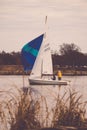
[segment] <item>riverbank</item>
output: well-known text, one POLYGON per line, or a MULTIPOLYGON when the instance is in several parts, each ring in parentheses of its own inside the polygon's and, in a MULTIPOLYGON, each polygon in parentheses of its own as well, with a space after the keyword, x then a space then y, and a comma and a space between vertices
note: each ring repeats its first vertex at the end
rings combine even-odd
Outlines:
MULTIPOLYGON (((24 75, 22 74, 29 75, 30 73, 31 72, 26 73, 26 71, 25 73, 22 65, 0 65, 0 75, 24 75)), ((59 68, 62 72, 63 75, 66 76, 87 76, 87 70, 80 69, 80 71, 77 67, 77 69, 69 68, 59 68)), ((54 69, 54 73, 57 74, 58 68, 57 69, 54 69)))
POLYGON ((26 74, 23 69, 23 66, 21 65, 0 65, 0 75, 21 75, 26 74))

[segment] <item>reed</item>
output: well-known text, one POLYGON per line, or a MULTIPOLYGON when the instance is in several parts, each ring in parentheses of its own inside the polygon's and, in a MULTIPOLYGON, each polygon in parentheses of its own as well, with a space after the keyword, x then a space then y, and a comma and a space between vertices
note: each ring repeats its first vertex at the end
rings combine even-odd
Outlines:
POLYGON ((59 94, 56 101, 56 103, 53 113, 52 127, 58 127, 59 125, 68 126, 75 126, 77 127, 84 126, 85 117, 86 109, 85 110, 87 102, 82 103, 81 98, 82 100, 82 95, 78 95, 78 93, 73 91, 69 90, 69 96, 66 98, 65 99, 66 93, 64 93, 64 94, 61 98, 59 94))
MULTIPOLYGON (((29 130, 42 128, 49 127, 53 128, 57 128, 62 125, 63 126, 75 126, 77 127, 84 126, 86 109, 85 111, 87 101, 86 102, 82 103, 82 95, 79 95, 79 93, 74 91, 69 90, 69 96, 67 96, 68 91, 64 93, 62 97, 59 93, 57 96, 56 101, 54 108, 51 109, 51 111, 49 111, 49 107, 47 103, 47 100, 44 96, 40 95, 38 97, 36 93, 36 97, 34 92, 34 95, 31 89, 28 89, 28 92, 22 91, 15 86, 15 87, 17 90, 17 92, 15 93, 11 91, 7 92, 0 92, 1 98, 3 94, 4 95, 8 95, 8 97, 6 101, 0 102, 0 122, 4 124, 6 130, 29 130), (50 115, 54 115, 51 118, 50 120, 50 115), (18 91, 18 96, 17 94, 18 91)), ((3 128, 2 130, 4 130, 3 128)))
MULTIPOLYGON (((25 92, 20 92, 19 90, 19 93, 20 97, 18 101, 15 105, 16 105, 15 111, 14 111, 12 115, 12 112, 9 112, 11 120, 10 122, 10 126, 11 126, 10 130, 28 130, 41 128, 48 127, 49 125, 49 114, 47 102, 45 97, 41 95, 38 96, 38 93, 35 97, 35 92, 34 95, 32 89, 29 89, 27 93, 25 92), (13 117, 14 114, 14 119, 13 117)), ((7 108, 11 111, 12 111, 11 108, 7 108)))
POLYGON ((37 100, 33 100, 30 94, 31 93, 24 94, 26 93, 20 93, 20 99, 16 105, 17 105, 14 117, 14 119, 13 121, 11 117, 11 123, 10 121, 11 127, 11 129, 9 130, 29 130, 34 128, 38 128, 40 127, 40 123, 37 116, 38 116, 40 107, 39 101, 37 100))
POLYGON ((36 100, 32 98, 31 90, 26 93, 17 88, 17 89, 16 93, 11 91, 12 90, 0 92, 1 98, 3 97, 2 101, 0 103, 0 123, 1 127, 0 128, 3 130, 7 129, 8 130, 30 130, 34 128, 36 128, 34 129, 38 128, 42 127, 40 125, 39 117, 40 107, 39 99, 36 99, 36 100), (18 95, 17 93, 18 91, 18 95), (4 96, 5 94, 5 98, 4 96))

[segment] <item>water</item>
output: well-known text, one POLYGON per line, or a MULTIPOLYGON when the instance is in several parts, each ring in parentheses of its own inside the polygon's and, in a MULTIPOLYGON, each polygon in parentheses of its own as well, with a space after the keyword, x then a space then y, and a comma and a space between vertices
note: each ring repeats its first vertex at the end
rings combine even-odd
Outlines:
MULTIPOLYGON (((87 99, 87 76, 64 76, 63 79, 65 80, 69 80, 70 82, 71 80, 70 85, 65 86, 61 86, 61 91, 63 91, 63 89, 71 88, 76 90, 77 91, 78 91, 83 95, 84 99, 87 99)), ((18 88, 22 88, 23 86, 23 76, 0 76, 0 90, 4 90, 6 91, 10 89, 12 89, 16 86, 18 88)), ((54 88, 55 90, 57 86, 51 86, 53 85, 49 86, 43 86, 45 85, 39 86, 34 86, 36 85, 32 86, 31 87, 39 91, 39 89, 42 94, 46 93, 46 91, 50 90, 50 92, 53 92, 54 88)), ((25 87, 29 87, 28 78, 28 76, 25 76, 24 79, 24 85, 25 87)))
MULTIPOLYGON (((56 96, 58 93, 58 91, 61 95, 64 94, 65 91, 68 91, 68 89, 72 89, 79 92, 79 93, 83 95, 82 100, 83 98, 83 101, 87 100, 87 76, 64 76, 63 78, 64 80, 68 80, 72 81, 70 83, 70 85, 66 86, 61 86, 60 90, 59 91, 58 86, 53 86, 51 85, 47 86, 41 85, 43 86, 30 86, 34 89, 32 90, 39 91, 37 92, 44 96, 50 99, 51 102, 51 98, 56 97, 56 96)), ((24 76, 0 76, 0 90, 6 91, 10 90, 13 91, 11 90, 15 91, 15 87, 17 87, 19 89, 23 87, 23 77, 24 79, 24 85, 25 87, 29 87, 28 78, 28 76, 22 77, 24 76)))
MULTIPOLYGON (((67 92, 70 89, 72 89, 78 92, 83 95, 82 100, 83 98, 83 101, 87 100, 87 76, 64 76, 63 78, 64 80, 68 80, 70 81, 70 85, 65 86, 61 86, 59 90, 59 87, 57 86, 51 86, 53 85, 46 86, 48 85, 44 86, 45 85, 37 86, 34 85, 30 86, 31 87, 36 91, 34 92, 39 91, 37 92, 44 96, 50 99, 51 102, 51 98, 56 97, 56 96, 58 93, 58 91, 61 95, 65 93, 63 92, 67 92)), ((17 90, 14 88, 18 88, 19 89, 23 87, 23 83, 25 87, 29 87, 29 86, 28 79, 28 76, 23 76, 25 77, 21 76, 0 76, 0 91, 7 91, 11 90, 12 91, 13 89, 13 92, 17 90), (24 78, 24 83, 23 81, 24 78)))
MULTIPOLYGON (((35 95, 40 95, 44 96, 47 100, 47 103, 50 108, 52 108, 52 105, 53 107, 55 103, 55 99, 57 98, 58 93, 62 96, 64 93, 69 91, 69 89, 70 89, 74 90, 78 92, 78 94, 82 95, 82 102, 87 101, 87 76, 64 76, 63 79, 65 80, 69 80, 70 82, 70 84, 66 86, 62 86, 60 87, 56 85, 57 86, 49 85, 50 86, 44 85, 46 86, 42 85, 38 86, 34 85, 30 86, 28 82, 28 76, 23 76, 25 77, 21 76, 0 76, 0 91, 2 91, 5 93, 2 95, 0 95, 0 101, 2 100, 7 101, 9 99, 10 95, 8 92, 10 92, 14 94, 14 95, 18 94, 17 91, 18 93, 17 89, 22 89, 20 88, 27 87, 31 87, 33 92, 34 92, 35 95), (24 86, 23 85, 24 83, 24 86)), ((1 129, 5 130, 2 128, 1 128, 1 129)), ((86 116, 87 118, 87 113, 86 116)), ((86 109, 87 111, 87 108, 86 109)))

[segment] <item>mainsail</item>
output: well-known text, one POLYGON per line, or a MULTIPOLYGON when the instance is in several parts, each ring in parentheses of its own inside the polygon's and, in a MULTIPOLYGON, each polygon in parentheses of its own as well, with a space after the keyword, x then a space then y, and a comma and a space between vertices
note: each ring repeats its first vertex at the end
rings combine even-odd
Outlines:
POLYGON ((21 53, 22 57, 21 55, 22 61, 22 65, 23 63, 24 69, 25 71, 32 70, 33 66, 37 56, 42 43, 44 34, 41 35, 33 40, 24 45, 24 47, 22 49, 21 53))
POLYGON ((47 39, 46 35, 45 33, 43 39, 42 44, 39 51, 36 59, 34 65, 32 69, 31 76, 34 77, 42 77, 42 75, 50 75, 51 74, 52 75, 53 74, 52 59, 50 49, 49 43, 47 39))

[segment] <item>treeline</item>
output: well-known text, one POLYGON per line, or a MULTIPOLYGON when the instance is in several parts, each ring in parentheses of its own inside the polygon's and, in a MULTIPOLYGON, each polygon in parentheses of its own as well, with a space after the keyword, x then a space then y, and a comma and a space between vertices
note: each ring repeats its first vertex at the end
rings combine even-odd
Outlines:
MULTIPOLYGON (((59 65, 61 67, 67 67, 65 66, 72 67, 87 67, 87 54, 82 53, 79 47, 77 46, 73 43, 69 44, 65 43, 61 45, 60 48, 59 53, 55 52, 52 53, 53 64, 54 66, 59 65)), ((19 65, 23 64, 21 62, 21 54, 20 52, 16 52, 6 53, 5 51, 1 51, 3 52, 0 52, 0 65, 19 65)))
POLYGON ((81 50, 78 46, 73 43, 69 44, 65 43, 60 46, 60 51, 59 49, 60 54, 59 54, 55 52, 54 52, 52 56, 53 58, 53 64, 55 65, 59 65, 61 67, 66 67, 71 68, 69 67, 74 68, 86 68, 87 70, 87 54, 81 52, 81 50))
POLYGON ((75 68, 81 68, 82 67, 87 68, 87 55, 83 54, 78 54, 74 53, 74 54, 70 56, 71 55, 66 55, 62 56, 64 55, 60 55, 56 54, 58 55, 53 54, 52 56, 53 58, 52 57, 53 61, 53 65, 56 66, 58 65, 60 67, 75 68))
POLYGON ((21 65, 21 56, 20 52, 15 52, 7 53, 4 51, 3 50, 0 54, 0 65, 21 65))

